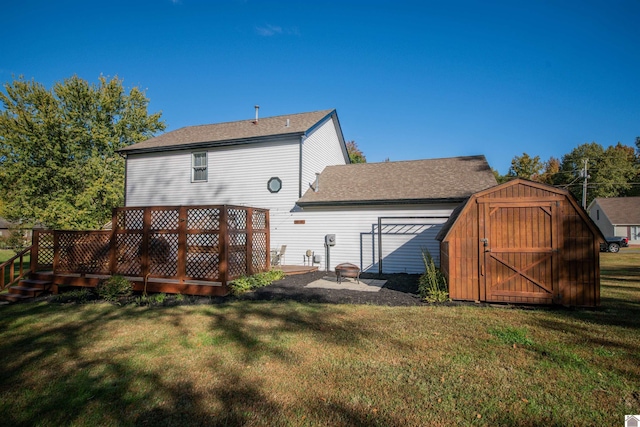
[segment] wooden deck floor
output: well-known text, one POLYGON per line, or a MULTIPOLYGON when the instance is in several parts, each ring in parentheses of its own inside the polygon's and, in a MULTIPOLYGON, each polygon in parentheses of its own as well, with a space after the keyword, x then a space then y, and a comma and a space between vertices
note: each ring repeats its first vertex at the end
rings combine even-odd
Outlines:
POLYGON ((278 267, 287 275, 292 275, 303 274, 311 272, 318 271, 318 266, 310 266, 288 265, 282 265, 278 267))

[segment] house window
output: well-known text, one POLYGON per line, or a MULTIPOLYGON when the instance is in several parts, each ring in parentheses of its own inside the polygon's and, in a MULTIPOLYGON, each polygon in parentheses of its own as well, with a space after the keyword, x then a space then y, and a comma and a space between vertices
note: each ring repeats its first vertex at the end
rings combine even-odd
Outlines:
POLYGON ((271 178, 270 178, 267 184, 267 186, 268 190, 272 193, 276 193, 280 191, 282 187, 282 181, 277 177, 273 177, 271 178))
POLYGON ((192 182, 206 182, 208 177, 207 170, 207 152, 197 152, 192 154, 192 182))
POLYGON ((598 220, 600 220, 599 210, 596 210, 597 221, 598 220))

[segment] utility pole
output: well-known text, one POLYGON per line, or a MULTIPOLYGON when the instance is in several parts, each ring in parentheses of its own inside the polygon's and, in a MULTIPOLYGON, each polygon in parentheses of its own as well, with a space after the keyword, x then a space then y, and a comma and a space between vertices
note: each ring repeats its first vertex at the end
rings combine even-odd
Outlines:
POLYGON ((584 165, 583 171, 582 169, 581 171, 581 175, 584 179, 583 183, 583 187, 582 202, 583 208, 586 212, 587 206, 586 207, 587 201, 587 181, 590 177, 587 172, 588 168, 588 159, 583 159, 584 165))

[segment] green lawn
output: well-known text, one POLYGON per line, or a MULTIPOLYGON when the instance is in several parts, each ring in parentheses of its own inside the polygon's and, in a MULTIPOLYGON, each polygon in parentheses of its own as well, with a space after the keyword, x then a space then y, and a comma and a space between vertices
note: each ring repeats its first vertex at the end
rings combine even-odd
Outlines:
POLYGON ((105 304, 63 305, 40 302, 0 307, 0 414, 0 425, 247 425, 251 426, 348 425, 413 426, 426 425, 623 426, 625 414, 640 414, 640 255, 624 251, 618 254, 602 254, 602 307, 595 310, 569 309, 521 309, 473 306, 389 307, 242 301, 223 305, 198 305, 174 307, 121 307, 105 304))

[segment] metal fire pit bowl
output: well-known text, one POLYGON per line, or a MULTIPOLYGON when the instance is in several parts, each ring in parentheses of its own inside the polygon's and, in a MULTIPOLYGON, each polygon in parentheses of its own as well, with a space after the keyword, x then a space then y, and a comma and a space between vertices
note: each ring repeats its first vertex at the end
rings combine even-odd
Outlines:
POLYGON ((343 263, 336 266, 335 269, 338 284, 341 283, 343 277, 347 277, 356 278, 358 284, 359 280, 360 268, 354 264, 348 263, 343 263))

